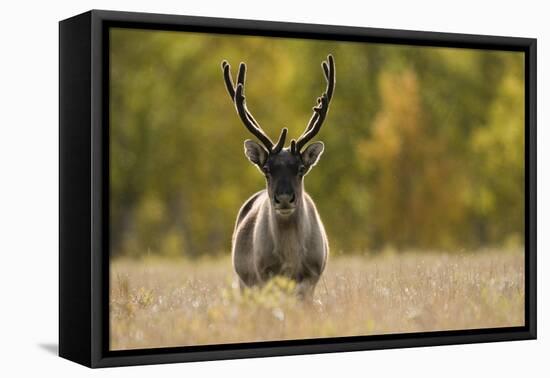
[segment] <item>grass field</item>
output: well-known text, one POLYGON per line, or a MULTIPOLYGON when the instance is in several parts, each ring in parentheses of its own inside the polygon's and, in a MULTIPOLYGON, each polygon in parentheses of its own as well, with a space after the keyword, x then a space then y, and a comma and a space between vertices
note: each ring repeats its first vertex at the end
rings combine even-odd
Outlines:
POLYGON ((213 259, 202 259, 198 261, 145 259, 141 260, 116 259, 111 263, 110 286, 110 341, 112 350, 308 338, 515 326, 524 325, 524 254, 519 251, 499 252, 486 251, 469 254, 451 254, 419 253, 385 254, 368 257, 331 257, 323 277, 317 286, 313 303, 305 304, 297 301, 292 294, 293 282, 283 279, 275 280, 261 290, 250 290, 241 295, 237 287, 229 258, 213 259))

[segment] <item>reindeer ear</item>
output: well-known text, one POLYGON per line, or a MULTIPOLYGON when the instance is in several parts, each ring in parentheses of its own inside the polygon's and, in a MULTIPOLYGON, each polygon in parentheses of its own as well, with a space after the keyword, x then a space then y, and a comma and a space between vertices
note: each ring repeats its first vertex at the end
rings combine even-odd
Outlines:
POLYGON ((244 143, 245 154, 250 161, 260 167, 264 165, 267 159, 268 155, 268 151, 263 147, 254 141, 252 140, 246 140, 244 143))
POLYGON ((323 142, 315 142, 306 147, 306 149, 301 153, 302 161, 308 168, 314 166, 318 161, 320 157, 324 150, 324 146, 323 142))

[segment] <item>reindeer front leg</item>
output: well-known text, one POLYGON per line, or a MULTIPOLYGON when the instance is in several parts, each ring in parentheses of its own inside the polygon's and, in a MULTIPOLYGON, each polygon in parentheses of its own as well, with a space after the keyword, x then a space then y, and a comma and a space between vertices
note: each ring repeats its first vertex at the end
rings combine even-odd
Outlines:
POLYGON ((308 302, 312 302, 315 289, 320 277, 320 273, 311 270, 307 270, 304 274, 298 276, 297 279, 296 294, 299 299, 308 302))
POLYGON ((317 284, 324 269, 323 259, 321 255, 318 256, 314 255, 309 255, 302 264, 301 273, 296 277, 297 285, 297 296, 301 299, 312 302, 313 298, 313 295, 317 284))
POLYGON ((256 271, 259 279, 262 284, 264 284, 269 281, 273 277, 280 274, 281 270, 281 262, 279 258, 270 252, 266 251, 259 256, 256 261, 256 271))
POLYGON ((296 293, 298 298, 306 302, 310 302, 313 300, 313 296, 315 288, 317 281, 314 281, 309 279, 307 280, 303 280, 299 282, 296 288, 296 293))

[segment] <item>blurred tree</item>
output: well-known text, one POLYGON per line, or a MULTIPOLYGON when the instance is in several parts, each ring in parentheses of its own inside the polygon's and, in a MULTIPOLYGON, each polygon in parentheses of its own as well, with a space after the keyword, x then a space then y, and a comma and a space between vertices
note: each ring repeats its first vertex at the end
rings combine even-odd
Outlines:
POLYGON ((368 164, 373 173, 373 179, 370 188, 371 195, 374 200, 371 212, 375 245, 382 246, 388 245, 396 247, 449 248, 455 243, 455 225, 461 215, 461 196, 457 182, 459 178, 455 174, 455 168, 447 147, 448 142, 435 130, 430 130, 421 102, 419 84, 415 74, 408 69, 397 73, 386 70, 380 77, 380 89, 382 104, 374 123, 373 136, 358 145, 359 154, 368 164))
POLYGON ((505 65, 509 68, 498 84, 496 98, 488 108, 487 124, 477 128, 472 134, 470 141, 475 162, 470 202, 474 228, 480 242, 488 244, 512 244, 517 245, 523 242, 524 226, 525 181, 524 159, 525 149, 524 130, 520 125, 524 124, 524 98, 523 63, 516 60, 506 60, 505 65))
POLYGON ((243 141, 251 137, 239 120, 225 90, 219 64, 226 58, 236 71, 239 61, 248 63, 247 104, 268 134, 274 138, 285 125, 292 139, 298 137, 305 128, 316 99, 326 87, 319 62, 330 52, 336 57, 337 86, 328 118, 318 138, 327 145, 319 165, 305 178, 307 190, 315 200, 327 229, 333 253, 361 252, 391 245, 400 248, 458 249, 513 240, 523 242, 523 62, 521 53, 344 42, 122 29, 111 30, 110 87, 111 255, 141 256, 147 254, 199 256, 205 254, 228 253, 237 209, 248 197, 265 186, 262 176, 243 156, 243 141))

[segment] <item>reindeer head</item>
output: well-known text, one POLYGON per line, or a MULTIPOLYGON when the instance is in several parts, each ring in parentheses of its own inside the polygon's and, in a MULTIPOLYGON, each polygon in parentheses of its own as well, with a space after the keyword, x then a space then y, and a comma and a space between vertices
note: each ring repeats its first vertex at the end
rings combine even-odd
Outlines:
POLYGON ((226 87, 240 117, 245 126, 262 144, 249 140, 244 141, 245 154, 252 163, 256 165, 265 176, 267 183, 267 189, 272 207, 277 215, 283 217, 289 216, 301 205, 303 190, 303 178, 318 161, 324 149, 323 142, 313 142, 304 149, 305 145, 318 133, 326 117, 335 86, 335 69, 333 56, 328 55, 328 62, 322 61, 322 67, 327 83, 326 91, 317 100, 317 104, 313 109, 313 114, 305 130, 297 140, 292 140, 289 147, 284 147, 285 140, 288 130, 284 127, 276 144, 273 143, 247 109, 244 93, 246 70, 246 64, 240 63, 236 87, 233 83, 230 71, 230 66, 225 60, 222 65, 226 87))

